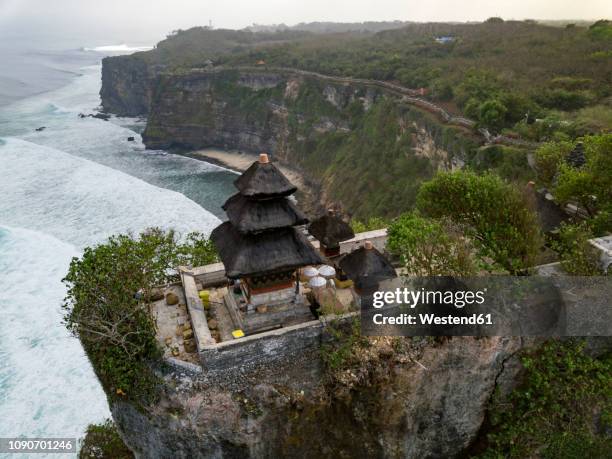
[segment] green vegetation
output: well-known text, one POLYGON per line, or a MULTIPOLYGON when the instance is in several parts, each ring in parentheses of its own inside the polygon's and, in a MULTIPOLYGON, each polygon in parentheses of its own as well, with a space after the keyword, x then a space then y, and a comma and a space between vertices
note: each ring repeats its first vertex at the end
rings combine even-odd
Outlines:
POLYGON ((350 224, 352 229, 356 233, 371 231, 384 228, 388 226, 388 221, 380 217, 371 217, 364 221, 356 219, 351 220, 350 224))
POLYGON ((409 212, 397 218, 388 227, 387 249, 394 254, 400 256, 408 275, 419 276, 431 276, 435 275, 452 276, 468 276, 477 273, 477 267, 473 255, 473 249, 468 241, 461 235, 461 231, 447 219, 434 220, 425 218, 409 212))
POLYGON ((359 318, 355 318, 349 323, 333 322, 329 323, 325 329, 328 335, 327 343, 321 346, 321 357, 328 371, 332 373, 346 369, 359 360, 360 350, 369 347, 369 341, 361 335, 361 326, 359 318))
POLYGON ((606 433, 612 426, 612 356, 607 354, 599 358, 590 357, 584 353, 584 345, 572 341, 566 342, 552 341, 542 347, 523 356, 522 361, 525 372, 522 384, 513 391, 506 400, 502 400, 489 414, 490 430, 487 436, 486 446, 477 456, 484 459, 537 457, 570 459, 587 457, 592 458, 607 458, 612 448, 612 438, 606 433))
POLYGON ((88 427, 79 452, 79 459, 130 459, 135 458, 133 454, 124 443, 119 434, 115 425, 112 420, 109 419, 100 424, 91 424, 88 427))
POLYGON ((67 328, 80 339, 107 394, 119 397, 126 397, 145 404, 154 399, 156 379, 148 364, 160 355, 155 336, 153 321, 149 313, 147 299, 153 294, 154 286, 167 283, 172 276, 171 272, 179 265, 200 265, 216 260, 216 255, 210 242, 198 233, 190 233, 183 242, 179 242, 174 232, 151 229, 135 237, 128 235, 113 236, 105 243, 85 250, 80 260, 74 257, 64 281, 69 289, 63 306, 66 312, 64 319, 67 328), (136 299, 136 292, 142 292, 142 299, 136 299))
POLYGON ((573 167, 566 162, 567 155, 575 147, 576 143, 566 142, 560 142, 545 144, 535 152, 536 169, 540 180, 546 185, 551 186, 551 191, 555 198, 560 204, 573 203, 577 204, 587 212, 591 220, 590 224, 595 235, 601 235, 612 230, 612 164, 609 157, 612 152, 612 134, 602 134, 580 138, 584 145, 585 165, 579 168, 573 167))
POLYGON ((540 182, 547 187, 551 187, 558 171, 559 164, 564 161, 567 156, 575 146, 572 142, 562 141, 557 142, 549 142, 544 144, 537 149, 534 154, 535 166, 537 173, 537 177, 540 182))
POLYGON ((436 218, 447 217, 466 229, 466 234, 477 246, 481 257, 489 257, 511 273, 533 266, 535 258, 543 242, 535 212, 530 209, 526 196, 513 186, 506 183, 497 176, 490 174, 480 175, 467 171, 447 173, 439 173, 430 181, 423 184, 417 198, 417 207, 423 215, 436 218))
POLYGON ((582 222, 574 224, 567 224, 563 223, 560 228, 557 240, 553 241, 552 246, 559 254, 561 259, 561 264, 565 272, 573 275, 586 276, 599 275, 603 274, 599 266, 597 250, 587 241, 594 237, 588 222, 582 222))
POLYGON ((135 54, 133 58, 149 64, 162 64, 175 71, 185 68, 203 67, 209 58, 217 65, 231 66, 240 65, 252 66, 262 61, 268 66, 297 68, 332 75, 393 81, 412 88, 426 88, 432 99, 447 102, 450 110, 461 111, 495 132, 509 126, 534 140, 550 140, 556 138, 556 132, 573 131, 577 136, 611 129, 605 121, 609 116, 612 81, 609 56, 612 51, 612 24, 604 19, 587 27, 577 23, 565 28, 548 26, 531 21, 488 21, 478 24, 408 24, 401 28, 376 33, 360 31, 316 34, 298 30, 268 31, 254 33, 250 31, 216 30, 201 27, 175 32, 151 51, 135 54), (592 107, 601 107, 579 120, 573 113, 592 107), (548 121, 549 117, 562 119, 566 124, 553 129, 548 121), (450 43, 437 43, 435 38, 441 36, 454 37, 450 43))
POLYGON ((494 173, 507 181, 515 183, 522 186, 530 181, 535 179, 535 174, 529 165, 527 157, 529 151, 522 149, 501 145, 489 145, 478 149, 468 161, 468 168, 479 173, 483 173, 488 171, 494 173))
MULTIPOLYGON (((368 112, 355 115, 350 119, 354 129, 349 133, 333 131, 313 135, 312 128, 313 120, 306 119, 303 123, 291 126, 291 142, 301 166, 314 177, 320 177, 329 184, 329 189, 334 198, 351 210, 357 219, 366 219, 372 216, 388 217, 397 215, 413 206, 421 182, 434 175, 434 164, 438 159, 418 155, 414 148, 416 131, 411 122, 412 119, 427 120, 427 116, 415 109, 409 109, 393 100, 381 99, 374 103, 368 112), (297 141, 298 136, 305 137, 305 141, 297 141), (398 123, 399 118, 404 123, 398 123)), ((472 148, 470 141, 459 131, 452 128, 440 128, 438 123, 438 128, 432 127, 431 135, 436 136, 441 148, 446 148, 452 152, 472 148)))
MULTIPOLYGON (((586 163, 582 168, 576 169, 562 162, 558 164, 558 171, 559 175, 557 183, 553 190, 556 199, 561 203, 576 202, 586 210, 591 217, 595 217, 600 211, 607 212, 612 211, 612 163, 609 158, 612 151, 612 134, 596 136, 590 136, 583 138, 586 163)), ((603 228, 609 232, 612 227, 603 228)))

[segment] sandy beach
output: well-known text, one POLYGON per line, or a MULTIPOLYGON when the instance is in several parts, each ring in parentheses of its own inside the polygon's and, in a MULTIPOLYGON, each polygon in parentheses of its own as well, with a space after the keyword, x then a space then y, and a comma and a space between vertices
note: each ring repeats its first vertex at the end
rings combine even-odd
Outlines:
MULTIPOLYGON (((242 172, 248 168, 254 161, 258 160, 258 156, 256 155, 239 152, 230 152, 213 149, 205 149, 196 151, 190 152, 190 156, 202 159, 222 166, 238 172, 242 172)), ((287 178, 300 190, 307 191, 308 187, 305 182, 303 176, 295 170, 277 163, 275 164, 287 178)))
MULTIPOLYGON (((321 197, 318 189, 306 181, 301 173, 294 169, 278 163, 274 163, 281 171, 298 189, 296 196, 300 204, 301 209, 312 219, 323 212, 324 207, 321 202, 321 197)), ((255 161, 259 159, 257 155, 234 151, 229 152, 215 149, 203 149, 187 153, 191 157, 203 160, 229 169, 238 172, 243 172, 255 161)))

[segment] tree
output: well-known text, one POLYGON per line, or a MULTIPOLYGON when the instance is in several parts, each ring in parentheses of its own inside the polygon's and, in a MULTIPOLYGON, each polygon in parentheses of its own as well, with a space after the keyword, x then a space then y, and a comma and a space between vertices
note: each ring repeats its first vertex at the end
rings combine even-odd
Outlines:
POLYGON ((492 129, 497 130, 501 129, 503 127, 507 111, 507 107, 497 99, 489 99, 479 106, 479 114, 478 118, 481 124, 492 129))
POLYGON ((464 112, 466 116, 473 119, 478 120, 480 115, 480 102, 475 98, 470 98, 466 103, 464 107, 464 112))
POLYGON ((401 257, 402 263, 409 275, 420 276, 467 276, 475 274, 477 270, 470 243, 464 238, 453 224, 447 219, 438 220, 425 218, 413 213, 402 214, 388 226, 387 249, 392 253, 401 257))
POLYGON ((423 183, 417 197, 417 207, 422 214, 436 218, 448 217, 457 224, 466 225, 468 234, 481 250, 481 255, 490 257, 510 272, 515 273, 533 265, 543 241, 536 214, 530 207, 527 197, 515 187, 506 183, 500 178, 491 174, 479 175, 468 171, 440 172, 430 181, 423 183))
MULTIPOLYGON (((556 200, 563 204, 574 201, 587 210, 591 217, 596 217, 599 212, 609 210, 612 202, 612 162, 610 158, 612 154, 612 134, 601 134, 603 135, 590 136, 582 138, 586 163, 582 168, 576 169, 563 162, 559 164, 557 183, 553 190, 556 200)), ((602 228, 609 232, 612 228, 602 228)))
POLYGON ((384 228, 389 224, 386 220, 380 217, 370 217, 367 221, 363 221, 356 219, 351 219, 350 225, 354 232, 357 233, 375 230, 384 228))
POLYGON ((464 106, 470 99, 474 99, 478 102, 481 103, 497 95, 501 88, 496 76, 492 72, 471 70, 473 71, 468 72, 463 80, 457 87, 455 91, 455 99, 459 105, 464 106))
POLYGON ((136 237, 129 235, 118 235, 110 238, 103 244, 86 248, 81 258, 73 258, 64 281, 68 288, 64 306, 66 327, 80 339, 102 383, 109 393, 126 394, 130 397, 147 399, 153 395, 155 378, 146 363, 159 355, 153 321, 148 310, 148 301, 155 286, 167 283, 178 265, 216 261, 216 255, 212 245, 200 233, 191 233, 182 244, 174 233, 151 228, 136 237), (135 294, 139 291, 145 293, 140 300, 135 294))
POLYGON ((573 147, 572 142, 549 142, 542 145, 534 152, 535 167, 538 178, 544 184, 547 186, 551 186, 558 171, 559 166, 571 151, 573 147))
POLYGON ((133 459, 134 455, 127 447, 121 438, 115 425, 111 419, 109 419, 99 424, 90 424, 87 428, 79 453, 79 459, 88 459, 92 458, 99 459, 133 459))
POLYGON ((602 271, 599 266, 598 261, 598 255, 596 249, 589 243, 589 239, 593 237, 592 231, 587 221, 576 224, 572 224, 562 223, 559 230, 558 239, 553 243, 553 247, 560 255, 562 268, 569 274, 580 276, 602 275, 602 271))

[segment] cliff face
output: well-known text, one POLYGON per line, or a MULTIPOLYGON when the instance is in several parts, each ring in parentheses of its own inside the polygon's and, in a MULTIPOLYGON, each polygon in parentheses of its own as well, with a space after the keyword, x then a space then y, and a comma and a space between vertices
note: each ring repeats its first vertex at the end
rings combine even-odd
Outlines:
POLYGON ((122 116, 146 116, 150 108, 157 74, 163 69, 159 66, 148 65, 144 60, 137 59, 132 56, 105 57, 102 62, 102 85, 100 93, 103 110, 112 113, 122 116))
POLYGON ((154 406, 139 411, 129 403, 119 401, 112 404, 113 417, 128 446, 140 457, 154 458, 309 457, 453 457, 466 448, 478 433, 489 399, 497 386, 511 383, 515 373, 504 370, 505 364, 521 346, 518 338, 476 338, 464 337, 437 343, 413 339, 395 341, 385 338, 373 341, 371 346, 361 351, 360 364, 337 373, 332 385, 317 352, 305 350, 303 354, 286 360, 273 367, 240 369, 213 376, 210 372, 196 375, 173 371, 165 374, 165 396, 154 406))
POLYGON ((281 103, 282 99, 275 89, 280 82, 280 76, 272 74, 252 75, 240 75, 235 72, 212 73, 206 72, 192 72, 181 76, 161 76, 159 80, 157 96, 150 112, 147 125, 143 138, 148 148, 164 149, 174 147, 189 149, 213 147, 251 152, 262 151, 269 151, 278 155, 277 147, 280 140, 286 137, 282 119, 274 103, 281 103))
POLYGON ((344 207, 344 211, 362 218, 373 216, 393 216, 411 207, 421 181, 428 179, 438 170, 460 167, 479 141, 463 129, 444 125, 432 115, 404 102, 402 98, 378 88, 351 83, 340 83, 289 71, 258 69, 193 70, 166 74, 141 60, 111 58, 104 61, 102 95, 103 106, 106 110, 124 115, 147 114, 148 120, 143 138, 148 148, 158 149, 177 148, 189 150, 212 147, 253 153, 268 152, 273 158, 300 170, 325 201, 344 207))

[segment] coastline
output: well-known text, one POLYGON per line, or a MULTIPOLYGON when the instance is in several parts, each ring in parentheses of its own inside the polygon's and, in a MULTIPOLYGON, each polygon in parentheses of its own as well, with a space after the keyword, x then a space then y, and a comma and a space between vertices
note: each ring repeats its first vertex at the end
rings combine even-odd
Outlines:
MULTIPOLYGON (((307 180, 302 173, 294 168, 289 167, 280 162, 275 162, 280 171, 298 188, 297 198, 301 205, 303 211, 310 217, 318 216, 324 209, 324 204, 320 196, 319 189, 307 180)), ((238 173, 244 172, 252 163, 258 159, 258 155, 254 154, 237 151, 225 151, 211 148, 192 151, 185 154, 190 157, 211 163, 231 170, 238 173)))

